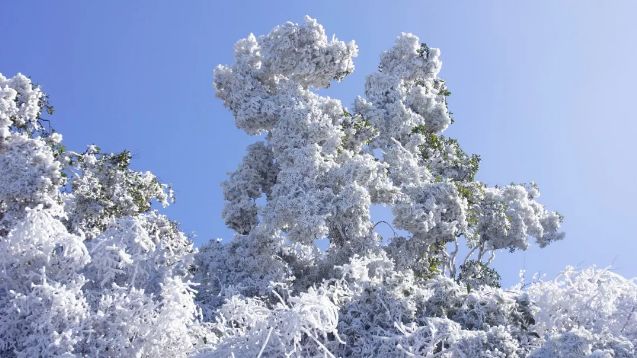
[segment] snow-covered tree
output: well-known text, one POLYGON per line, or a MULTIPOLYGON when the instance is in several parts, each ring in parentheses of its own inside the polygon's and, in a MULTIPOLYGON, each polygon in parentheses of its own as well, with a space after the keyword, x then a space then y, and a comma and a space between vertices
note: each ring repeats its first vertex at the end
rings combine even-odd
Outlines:
POLYGON ((126 152, 118 154, 102 154, 92 145, 84 154, 64 150, 61 135, 51 130, 44 112, 53 113, 43 92, 26 77, 19 74, 12 78, 0 77, 0 356, 36 357, 41 356, 156 356, 162 354, 185 356, 197 345, 199 309, 195 306, 193 285, 190 281, 194 250, 191 241, 169 220, 151 208, 152 199, 167 204, 171 197, 170 191, 149 172, 141 173, 129 168, 130 155, 126 152))
POLYGON ((217 67, 213 78, 216 94, 234 115, 237 127, 260 139, 248 148, 245 159, 223 184, 225 203, 223 219, 238 234, 227 246, 213 240, 196 255, 197 280, 201 282, 198 299, 215 334, 214 342, 202 351, 201 356, 398 356, 489 357, 618 356, 635 354, 630 317, 623 321, 617 316, 633 312, 635 284, 598 269, 594 275, 608 278, 607 285, 621 291, 613 299, 602 295, 607 286, 591 284, 582 292, 571 285, 570 277, 592 273, 564 273, 569 278, 501 290, 499 274, 490 266, 497 250, 527 250, 532 239, 540 248, 563 238, 560 215, 538 203, 539 191, 535 183, 492 186, 476 180, 480 157, 466 153, 457 141, 442 134, 454 122, 446 104, 450 92, 445 81, 438 77, 441 67, 440 50, 428 47, 412 34, 401 34, 392 48, 382 54, 377 72, 367 76, 364 94, 349 107, 318 92, 351 74, 357 46, 328 36, 317 21, 307 16, 303 24, 285 23, 263 36, 250 35, 235 44, 235 64, 217 67), (598 319, 591 311, 553 314, 568 302, 560 290, 568 291, 583 303, 596 296, 608 314, 598 319), (394 227, 407 235, 381 238, 370 213, 373 204, 391 208, 394 227), (318 238, 330 243, 324 251, 316 245, 318 238), (609 321, 617 321, 613 329, 601 329, 609 321))
POLYGON ((304 25, 287 23, 258 38, 252 34, 235 45, 235 65, 216 67, 214 84, 218 95, 235 115, 237 126, 250 134, 264 134, 264 140, 249 147, 245 159, 224 185, 225 198, 224 219, 245 240, 268 240, 280 236, 282 245, 270 247, 290 263, 292 270, 322 269, 321 260, 329 266, 345 263, 352 253, 386 250, 402 269, 411 269, 426 276, 435 267, 454 277, 456 273, 456 249, 448 250, 450 242, 456 248, 461 241, 475 252, 476 260, 486 260, 497 249, 527 249, 529 235, 543 247, 563 236, 558 230, 561 217, 536 202, 539 192, 535 185, 512 185, 491 187, 475 180, 480 157, 466 154, 456 141, 441 134, 452 121, 445 101, 450 91, 438 76, 441 66, 440 51, 424 45, 412 34, 401 34, 392 49, 382 55, 378 71, 367 78, 364 97, 358 97, 352 111, 337 100, 317 94, 317 89, 326 87, 353 71, 353 58, 358 54, 355 44, 327 38, 325 31, 314 19, 307 18, 304 25), (395 227, 410 232, 408 237, 393 238, 384 248, 370 218, 370 208, 374 203, 392 207, 395 227), (331 242, 326 257, 313 248, 315 240, 325 238, 331 242), (265 204, 259 207, 256 200, 263 197, 265 204))
POLYGON ((167 356, 246 357, 634 357, 637 353, 637 284, 605 269, 590 268, 578 271, 568 268, 554 280, 535 279, 504 290, 491 264, 497 251, 526 250, 532 242, 542 248, 565 236, 560 231, 561 216, 538 203, 539 189, 534 183, 491 186, 476 180, 480 157, 466 153, 456 140, 442 134, 454 122, 447 107, 448 87, 440 77, 440 51, 424 44, 414 35, 401 33, 393 47, 381 55, 378 71, 367 77, 364 93, 349 107, 319 92, 353 72, 356 44, 329 37, 318 22, 308 16, 303 24, 285 23, 263 36, 250 35, 235 45, 235 63, 215 69, 214 84, 217 95, 233 113, 238 127, 258 139, 223 186, 225 202, 222 218, 237 234, 227 245, 216 239, 198 249, 158 207, 173 201, 172 190, 151 173, 134 170, 130 152, 104 153, 94 144, 80 153, 66 149, 48 121, 53 111, 44 93, 25 76, 0 77, 0 357, 69 356, 146 357, 167 356), (373 204, 389 207, 394 218, 377 222, 370 215, 373 204), (383 237, 375 231, 379 224, 390 225, 402 236, 383 237), (319 247, 318 240, 329 243, 327 248, 319 247))

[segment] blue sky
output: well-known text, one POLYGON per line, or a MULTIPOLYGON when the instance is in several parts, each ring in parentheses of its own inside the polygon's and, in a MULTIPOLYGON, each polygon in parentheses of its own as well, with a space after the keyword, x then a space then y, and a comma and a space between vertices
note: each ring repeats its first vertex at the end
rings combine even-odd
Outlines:
POLYGON ((220 217, 223 201, 219 184, 241 159, 248 144, 256 140, 235 128, 232 116, 214 96, 211 84, 213 67, 220 63, 232 63, 232 44, 249 33, 262 34, 286 20, 301 22, 305 14, 318 18, 328 32, 344 40, 356 40, 360 50, 355 73, 327 92, 349 104, 362 91, 365 76, 376 69, 379 54, 390 46, 400 32, 413 32, 432 47, 441 48, 444 63, 442 75, 453 93, 448 102, 457 122, 445 133, 458 139, 466 150, 483 156, 479 179, 491 185, 536 180, 542 191, 542 202, 566 215, 566 239, 545 249, 533 248, 524 253, 501 253, 495 262, 507 285, 516 282, 518 269, 555 275, 567 264, 581 267, 593 264, 612 267, 626 276, 637 276, 637 264, 634 259, 637 248, 637 123, 634 109, 637 79, 637 25, 634 20, 637 4, 632 1, 416 1, 225 1, 110 1, 106 2, 60 1, 7 1, 0 3, 0 30, 4 35, 0 49, 0 72, 10 77, 19 71, 30 76, 48 92, 55 108, 54 127, 64 134, 67 147, 80 150, 92 142, 109 151, 132 150, 136 169, 151 170, 176 189, 177 202, 165 212, 181 223, 182 230, 195 235, 197 244, 216 237, 231 238, 220 217))

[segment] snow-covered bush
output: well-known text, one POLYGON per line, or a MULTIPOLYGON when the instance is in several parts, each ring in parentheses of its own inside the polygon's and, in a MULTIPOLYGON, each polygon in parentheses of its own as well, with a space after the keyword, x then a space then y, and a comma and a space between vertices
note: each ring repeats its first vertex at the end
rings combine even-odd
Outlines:
POLYGON ((364 94, 349 108, 337 100, 319 94, 319 90, 341 80, 354 70, 356 43, 330 39, 319 22, 307 16, 304 24, 285 23, 263 36, 250 35, 235 45, 235 64, 217 67, 213 78, 217 95, 234 114, 237 127, 262 139, 249 147, 243 161, 222 185, 225 201, 222 219, 237 235, 227 245, 215 239, 197 250, 176 224, 155 209, 153 203, 169 205, 173 192, 151 173, 133 170, 130 152, 103 153, 95 145, 80 153, 63 147, 62 136, 44 125, 52 111, 43 92, 25 76, 0 77, 0 357, 67 356, 146 357, 169 356, 246 357, 634 357, 637 353, 637 284, 605 269, 568 270, 555 279, 501 289, 500 276, 491 266, 496 250, 526 250, 532 240, 541 248, 563 238, 560 215, 538 203, 539 191, 535 184, 514 184, 491 187, 475 179, 480 157, 464 152, 457 141, 442 134, 454 121, 447 107, 448 86, 438 75, 441 68, 440 51, 424 44, 414 35, 401 33, 393 47, 381 56, 378 72, 367 77, 364 94), (373 204, 390 207, 394 220, 382 223, 401 230, 401 236, 381 237, 370 214, 373 204), (328 242, 328 248, 318 247, 317 240, 328 242))
POLYGON ((536 351, 534 356, 569 356, 562 353, 572 349, 581 356, 588 355, 600 357, 632 357, 636 354, 637 336, 637 283, 633 280, 628 280, 606 269, 590 268, 578 271, 569 266, 562 274, 552 281, 534 283, 529 287, 528 292, 538 311, 535 315, 535 330, 546 338, 546 343, 536 351))

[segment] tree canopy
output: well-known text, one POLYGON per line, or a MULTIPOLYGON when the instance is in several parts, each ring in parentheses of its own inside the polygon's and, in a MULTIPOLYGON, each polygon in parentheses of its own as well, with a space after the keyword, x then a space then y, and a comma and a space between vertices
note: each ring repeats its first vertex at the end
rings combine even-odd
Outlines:
POLYGON ((357 44, 330 38, 316 20, 306 16, 304 24, 284 23, 263 36, 250 35, 235 44, 233 65, 218 65, 214 72, 214 90, 234 116, 237 127, 258 138, 222 186, 225 200, 223 219, 237 234, 227 245, 214 240, 198 249, 160 209, 173 201, 172 190, 151 173, 133 170, 130 152, 104 153, 95 144, 78 153, 64 147, 62 136, 49 126, 54 112, 42 90, 23 75, 0 79, 0 357, 56 356, 345 357, 374 356, 443 357, 633 357, 637 352, 637 284, 608 270, 568 268, 554 280, 536 278, 507 289, 500 287, 499 274, 491 266, 496 252, 526 250, 531 243, 543 248, 562 238, 560 214, 545 208, 538 200, 540 193, 534 182, 490 186, 475 179, 481 157, 465 152, 457 141, 442 134, 454 121, 446 101, 451 92, 440 77, 440 50, 428 46, 413 34, 400 34, 393 47, 381 55, 378 71, 367 76, 364 93, 349 107, 319 92, 353 72, 357 44), (374 204, 391 208, 391 224, 401 235, 381 237, 369 211, 374 204), (328 242, 327 249, 317 246, 318 239, 328 242))

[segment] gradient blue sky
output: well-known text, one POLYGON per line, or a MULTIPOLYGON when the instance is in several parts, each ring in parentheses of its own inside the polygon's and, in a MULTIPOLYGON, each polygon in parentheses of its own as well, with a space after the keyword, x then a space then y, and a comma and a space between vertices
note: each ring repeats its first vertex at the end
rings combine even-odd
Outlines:
POLYGON ((379 54, 390 46, 400 32, 413 32, 432 47, 441 48, 444 62, 442 76, 451 88, 450 107, 457 121, 446 134, 457 137, 466 150, 483 157, 479 179, 491 185, 536 180, 542 191, 542 202, 566 215, 566 239, 545 249, 532 248, 525 253, 501 253, 495 261, 506 285, 516 282, 519 268, 555 275, 567 264, 580 267, 594 264, 613 267, 625 276, 636 276, 637 180, 635 98, 637 79, 637 3, 633 1, 418 1, 134 1, 3 1, 0 5, 0 72, 9 77, 21 71, 43 85, 56 109, 53 126, 64 134, 67 147, 80 150, 92 142, 109 151, 132 150, 136 168, 155 172, 162 180, 174 186, 178 201, 165 212, 181 223, 182 230, 195 235, 197 244, 216 237, 231 238, 220 217, 223 201, 219 184, 241 159, 248 144, 256 140, 236 129, 231 115, 214 96, 211 85, 212 69, 218 63, 231 63, 233 42, 249 33, 262 34, 286 20, 301 22, 305 13, 317 18, 329 32, 344 40, 357 40, 360 50, 355 73, 327 92, 349 104, 362 91, 365 75, 376 69, 379 54))

